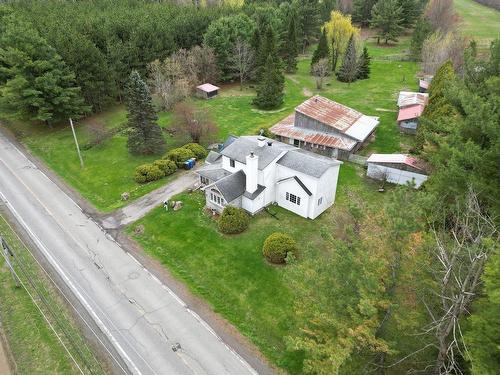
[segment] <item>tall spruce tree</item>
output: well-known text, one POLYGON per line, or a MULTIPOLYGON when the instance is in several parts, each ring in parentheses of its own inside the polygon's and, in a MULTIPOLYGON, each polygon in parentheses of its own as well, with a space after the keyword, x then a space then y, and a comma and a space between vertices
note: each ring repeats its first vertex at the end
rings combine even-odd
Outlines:
POLYGON ((367 46, 363 47, 363 51, 359 59, 358 64, 356 79, 368 79, 370 75, 370 64, 371 58, 368 53, 367 46))
POLYGON ((49 125, 56 121, 66 120, 68 117, 79 118, 91 109, 84 104, 80 88, 76 86, 74 73, 67 67, 55 50, 30 24, 13 16, 2 17, 2 31, 0 35, 0 111, 8 118, 32 121, 42 121, 49 125))
POLYGON ((279 59, 276 54, 269 54, 266 63, 262 72, 261 79, 257 88, 257 95, 253 102, 258 108, 267 110, 279 107, 283 102, 284 77, 279 59))
POLYGON ((352 17, 353 21, 362 25, 363 26, 368 26, 370 23, 372 7, 376 4, 377 0, 353 0, 353 12, 352 17))
POLYGON ((287 73, 294 73, 297 68, 297 62, 298 50, 297 37, 296 16, 295 12, 291 12, 289 19, 287 34, 286 38, 284 42, 284 58, 286 70, 287 73))
POLYGON ((424 18, 418 20, 413 33, 410 46, 410 52, 412 59, 417 60, 421 60, 422 54, 422 47, 425 40, 432 32, 432 28, 429 22, 424 18))
POLYGON ((317 47, 314 53, 313 54, 311 61, 311 69, 319 60, 324 59, 324 58, 329 59, 329 50, 326 32, 326 28, 323 28, 323 30, 317 47))
POLYGON ((402 25, 405 27, 409 27, 413 26, 418 19, 422 11, 423 6, 422 1, 416 0, 398 0, 398 4, 402 7, 402 25))
POLYGON ((127 98, 128 122, 129 132, 127 146, 130 153, 138 155, 159 154, 165 150, 165 143, 161 129, 156 122, 158 118, 152 104, 152 99, 147 85, 141 78, 138 72, 134 70, 130 75, 129 81, 127 87, 127 98))
POLYGON ((337 74, 338 81, 350 83, 355 81, 357 76, 358 71, 358 67, 356 51, 355 43, 353 34, 351 35, 348 44, 343 60, 342 65, 338 73, 337 74))
POLYGON ((397 37, 403 32, 403 14, 402 16, 403 8, 399 5, 398 0, 380 0, 373 6, 372 12, 371 27, 378 28, 377 37, 377 43, 380 44, 380 38, 384 39, 386 44, 390 41, 397 42, 397 37))
POLYGON ((319 4, 318 0, 300 0, 298 8, 298 16, 300 28, 300 33, 302 41, 302 47, 304 52, 306 48, 310 44, 312 39, 316 37, 318 33, 318 27, 320 23, 320 13, 319 4))
POLYGON ((264 33, 259 38, 255 37, 255 41, 259 40, 259 48, 257 52, 255 67, 255 77, 257 81, 260 81, 262 76, 263 71, 267 62, 267 59, 270 54, 277 58, 278 54, 276 42, 276 36, 273 28, 270 24, 266 28, 264 33))

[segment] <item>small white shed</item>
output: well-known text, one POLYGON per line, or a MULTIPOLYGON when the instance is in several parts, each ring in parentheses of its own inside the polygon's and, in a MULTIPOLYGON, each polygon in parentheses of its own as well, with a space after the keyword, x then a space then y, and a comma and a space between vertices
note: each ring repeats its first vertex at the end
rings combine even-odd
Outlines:
POLYGON ((408 183, 414 183, 416 188, 420 187, 422 183, 426 181, 428 177, 427 168, 425 164, 420 160, 412 156, 401 154, 372 154, 367 160, 367 176, 376 179, 392 183, 404 185, 408 183))
POLYGON ((217 96, 220 88, 216 86, 209 83, 205 83, 196 87, 196 95, 201 98, 206 99, 208 99, 213 98, 217 96))

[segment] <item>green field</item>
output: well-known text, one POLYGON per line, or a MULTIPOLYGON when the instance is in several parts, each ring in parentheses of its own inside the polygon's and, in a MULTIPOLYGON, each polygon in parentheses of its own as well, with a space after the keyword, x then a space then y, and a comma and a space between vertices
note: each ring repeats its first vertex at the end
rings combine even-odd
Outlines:
POLYGON ((477 40, 484 47, 489 46, 489 43, 494 39, 500 37, 500 12, 492 8, 487 7, 471 0, 454 0, 455 9, 461 18, 459 28, 464 34, 477 40))
POLYGON ((296 239, 301 250, 313 249, 326 251, 328 247, 326 239, 331 235, 343 235, 345 222, 339 219, 346 208, 348 192, 356 194, 373 207, 381 204, 387 195, 376 192, 379 184, 364 178, 364 168, 347 163, 341 167, 337 200, 334 206, 312 222, 274 205, 269 209, 278 216, 278 220, 264 211, 252 218, 249 229, 240 235, 228 236, 219 233, 214 219, 203 211, 205 196, 199 193, 182 194, 173 199, 184 201, 183 210, 165 212, 162 208, 158 208, 136 223, 128 228, 128 232, 141 244, 145 251, 160 261, 177 277, 189 286, 194 293, 202 297, 212 305, 215 311, 224 316, 255 344, 274 363, 284 368, 291 374, 301 374, 302 353, 285 349, 284 338, 294 331, 293 296, 284 279, 287 267, 269 265, 262 256, 261 249, 265 238, 274 231, 287 232, 296 239), (144 225, 145 231, 141 236, 134 235, 134 227, 144 225))
MULTIPOLYGON (((0 257, 0 320, 16 365, 17 374, 21 375, 46 374, 81 374, 67 352, 47 323, 42 314, 23 287, 16 287, 3 257, 0 257)), ((51 285, 19 239, 14 233, 2 216, 0 216, 0 234, 9 245, 11 249, 16 255, 15 269, 22 281, 47 317, 81 368, 88 373, 101 374, 105 373, 101 366, 92 353, 85 340, 72 321, 62 302, 51 285), (56 319, 42 302, 42 298, 46 300, 57 317, 56 319), (85 368, 84 363, 88 363, 89 367, 85 368)))
MULTIPOLYGON (((395 100, 400 89, 416 89, 417 85, 415 77, 418 68, 417 63, 397 60, 408 48, 408 37, 401 43, 393 47, 378 46, 371 42, 367 44, 373 57, 371 79, 356 82, 349 85, 332 79, 319 91, 315 89, 315 82, 309 73, 310 57, 304 57, 299 61, 297 73, 286 77, 285 102, 282 107, 274 111, 259 111, 251 103, 255 94, 251 87, 247 87, 241 92, 236 85, 223 86, 220 97, 207 101, 195 99, 190 100, 197 106, 206 108, 219 127, 219 139, 223 140, 230 134, 240 135, 255 134, 262 128, 270 127, 293 111, 296 106, 313 94, 320 94, 356 109, 366 114, 380 117, 380 122, 375 141, 363 151, 393 152, 402 149, 406 150, 411 147, 411 138, 400 135, 395 123, 396 115, 395 100)), ((132 179, 135 166, 152 161, 158 156, 139 157, 130 155, 126 147, 126 135, 120 131, 101 145, 82 151, 86 168, 80 168, 71 132, 68 124, 61 124, 51 129, 38 125, 15 123, 11 125, 16 133, 35 155, 39 157, 69 184, 77 190, 98 209, 104 212, 109 212, 122 206, 127 203, 120 200, 121 193, 129 191, 131 199, 135 199, 166 183, 175 176, 146 184, 138 184, 132 179)), ((85 144, 88 137, 85 126, 93 122, 100 122, 110 130, 124 125, 126 121, 126 112, 123 106, 119 106, 85 120, 77 125, 77 134, 81 144, 85 144)), ((165 133, 168 148, 180 146, 189 140, 169 136, 165 133)), ((171 113, 163 112, 159 114, 161 126, 167 127, 172 123, 171 113)))

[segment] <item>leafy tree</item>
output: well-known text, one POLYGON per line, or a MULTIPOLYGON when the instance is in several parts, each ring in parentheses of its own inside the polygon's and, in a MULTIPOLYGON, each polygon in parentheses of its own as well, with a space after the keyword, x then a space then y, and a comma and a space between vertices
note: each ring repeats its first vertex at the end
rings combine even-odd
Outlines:
POLYGON ((333 11, 328 22, 325 23, 324 27, 327 32, 328 43, 331 48, 332 66, 332 71, 336 71, 340 58, 344 54, 351 36, 354 35, 355 39, 359 37, 360 30, 352 25, 350 16, 344 15, 338 11, 333 11))
POLYGON ((8 16, 3 18, 2 32, 0 38, 0 111, 9 118, 33 121, 42 121, 48 124, 70 117, 78 118, 89 111, 89 107, 85 106, 80 88, 76 86, 74 75, 56 52, 36 30, 28 23, 14 16, 8 16))
POLYGON ((142 155, 163 153, 165 146, 165 142, 163 137, 161 128, 156 124, 157 116, 154 110, 150 93, 146 84, 141 78, 137 71, 132 71, 127 89, 127 95, 128 125, 129 129, 127 146, 130 153, 142 155))
POLYGON ((410 51, 411 55, 414 60, 420 60, 422 55, 422 47, 427 37, 432 33, 432 29, 430 23, 424 18, 420 18, 417 23, 413 32, 410 47, 410 51))
POLYGON ((379 43, 381 38, 385 39, 385 43, 387 44, 389 40, 396 42, 403 29, 402 25, 403 21, 402 14, 403 10, 396 0, 379 0, 373 7, 372 12, 371 27, 378 28, 377 39, 377 43, 379 43))
POLYGON ((371 58, 368 53, 367 47, 365 46, 361 55, 358 62, 357 74, 356 78, 359 79, 368 79, 370 75, 370 64, 371 58))
POLYGON ((298 46, 297 39, 296 14, 292 13, 289 20, 287 34, 286 38, 283 44, 285 68, 287 73, 293 73, 297 70, 297 66, 298 46))
POLYGON ((337 75, 338 80, 342 82, 346 82, 350 83, 356 80, 356 78, 358 71, 358 67, 356 51, 354 40, 354 38, 352 35, 349 40, 347 48, 343 60, 342 65, 337 75))
POLYGON ((230 70, 229 57, 237 41, 250 42, 255 28, 255 22, 243 13, 231 16, 223 17, 211 23, 204 37, 204 43, 209 46, 212 47, 216 55, 219 68, 222 73, 224 80, 230 77, 232 73, 230 70))
POLYGON ((317 47, 313 54, 311 61, 311 69, 312 71, 312 67, 322 59, 329 59, 329 48, 327 43, 326 28, 323 28, 323 30, 317 47))
POLYGON ((367 26, 370 24, 372 8, 376 4, 377 0, 354 0, 353 5, 353 20, 358 23, 359 23, 363 26, 367 26))
POLYGON ((500 310, 500 255, 495 251, 487 261, 482 279, 484 284, 482 296, 472 304, 472 316, 469 318, 465 336, 465 342, 469 350, 470 356, 470 365, 472 374, 488 374, 492 375, 500 373, 500 357, 498 349, 498 344, 500 341, 500 322, 498 314, 500 310))
POLYGON ((270 54, 267 59, 267 61, 263 69, 261 79, 257 88, 257 95, 253 102, 258 108, 265 109, 271 109, 279 107, 283 103, 284 77, 281 67, 281 65, 277 58, 270 54))

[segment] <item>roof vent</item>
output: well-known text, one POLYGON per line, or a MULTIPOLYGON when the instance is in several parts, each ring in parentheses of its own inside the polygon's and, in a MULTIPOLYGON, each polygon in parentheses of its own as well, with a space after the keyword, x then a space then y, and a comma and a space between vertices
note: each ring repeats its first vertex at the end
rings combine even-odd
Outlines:
POLYGON ((268 146, 272 146, 273 141, 272 143, 272 141, 268 141, 267 144, 268 146))
POLYGON ((265 146, 266 142, 266 138, 262 137, 263 136, 259 136, 258 139, 258 147, 262 147, 265 146))
POLYGON ((318 102, 318 98, 316 96, 314 99, 314 102, 318 103, 316 102, 318 102))
POLYGON ((254 157, 254 153, 252 150, 250 153, 250 157, 254 157))

